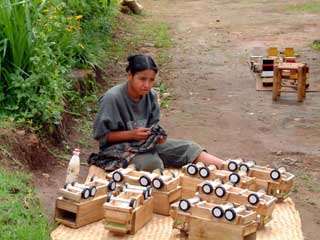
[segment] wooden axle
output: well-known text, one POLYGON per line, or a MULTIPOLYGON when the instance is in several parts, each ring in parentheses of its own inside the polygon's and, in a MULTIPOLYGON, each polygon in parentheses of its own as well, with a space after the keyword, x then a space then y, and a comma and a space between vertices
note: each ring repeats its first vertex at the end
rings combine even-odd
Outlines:
POLYGON ((89 188, 82 189, 82 188, 77 187, 73 186, 70 184, 65 184, 64 187, 64 189, 68 190, 68 191, 76 193, 80 193, 81 194, 81 198, 86 199, 88 199, 90 196, 90 192, 89 188))
POLYGON ((94 182, 99 184, 102 185, 107 185, 108 190, 110 191, 114 191, 116 188, 116 182, 113 180, 106 180, 94 177, 93 175, 90 179, 90 182, 94 182))
POLYGON ((133 208, 134 209, 137 205, 137 199, 133 198, 129 199, 122 198, 113 196, 110 192, 107 196, 106 202, 108 203, 113 201, 117 201, 123 203, 127 203, 129 207, 133 208))
POLYGON ((152 188, 149 186, 145 187, 133 185, 127 183, 123 183, 125 184, 121 185, 120 190, 123 189, 127 189, 138 190, 142 193, 143 191, 147 191, 146 192, 149 198, 152 194, 152 188))
POLYGON ((89 189, 90 193, 90 197, 94 197, 96 194, 97 189, 96 188, 95 186, 87 186, 83 184, 80 184, 76 182, 72 182, 71 185, 81 189, 83 190, 85 189, 89 189))
POLYGON ((120 186, 120 191, 123 192, 134 193, 138 193, 143 195, 144 200, 148 199, 151 195, 149 195, 149 193, 148 189, 141 190, 139 189, 135 189, 121 188, 120 186))

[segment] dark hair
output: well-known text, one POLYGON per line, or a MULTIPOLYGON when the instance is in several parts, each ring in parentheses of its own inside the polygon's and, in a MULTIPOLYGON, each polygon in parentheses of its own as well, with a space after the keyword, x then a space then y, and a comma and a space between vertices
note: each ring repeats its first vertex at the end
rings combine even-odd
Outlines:
POLYGON ((138 55, 133 55, 129 56, 127 60, 128 60, 129 63, 126 69, 127 73, 129 70, 133 76, 134 75, 138 72, 146 70, 152 70, 156 73, 158 72, 158 68, 151 56, 145 55, 140 54, 138 55))

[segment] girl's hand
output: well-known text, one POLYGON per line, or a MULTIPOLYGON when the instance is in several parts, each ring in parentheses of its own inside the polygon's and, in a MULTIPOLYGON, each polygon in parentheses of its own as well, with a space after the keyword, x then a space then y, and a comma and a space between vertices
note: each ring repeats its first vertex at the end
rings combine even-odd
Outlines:
POLYGON ((131 136, 132 140, 138 140, 136 141, 143 140, 144 140, 148 138, 148 137, 151 133, 150 128, 145 128, 142 127, 138 128, 131 130, 131 136))
POLYGON ((157 144, 161 144, 164 143, 167 139, 168 138, 163 136, 159 138, 157 142, 157 144))

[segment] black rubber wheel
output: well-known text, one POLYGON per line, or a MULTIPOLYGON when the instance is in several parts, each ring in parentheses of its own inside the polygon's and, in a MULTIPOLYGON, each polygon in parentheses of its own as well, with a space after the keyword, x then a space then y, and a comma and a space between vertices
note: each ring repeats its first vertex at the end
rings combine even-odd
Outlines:
POLYGON ((151 181, 149 177, 145 176, 141 176, 139 179, 139 181, 140 185, 146 187, 150 185, 151 183, 151 181))
POLYGON ((281 174, 277 169, 273 169, 270 173, 270 175, 271 179, 276 181, 276 180, 280 179, 281 175, 281 174))
POLYGON ((253 193, 249 194, 247 199, 250 204, 252 205, 256 205, 258 204, 260 200, 258 195, 256 193, 253 193))
POLYGON ((228 170, 233 172, 237 170, 238 168, 238 164, 234 161, 230 161, 228 164, 228 170))
POLYGON ((226 192, 225 188, 221 186, 218 186, 215 190, 215 195, 220 198, 224 197, 226 192))
POLYGON ((213 216, 213 217, 218 218, 222 218, 224 214, 224 211, 222 207, 218 206, 217 206, 213 208, 212 208, 211 212, 213 216))
POLYGON ((95 176, 91 176, 90 181, 91 182, 93 182, 95 178, 95 176))
POLYGON ((65 183, 63 188, 66 189, 67 189, 67 188, 69 184, 70 183, 65 183))
POLYGON ((204 166, 199 169, 199 173, 200 177, 205 178, 209 177, 210 175, 210 171, 208 167, 204 166))
POLYGON ((116 188, 116 182, 112 180, 110 182, 109 180, 108 186, 107 186, 109 191, 114 191, 116 188))
POLYGON ((190 175, 196 175, 198 173, 198 169, 196 165, 195 164, 192 164, 188 165, 187 169, 187 173, 190 175))
POLYGON ((188 211, 191 207, 191 205, 189 201, 185 199, 181 199, 183 200, 180 200, 179 205, 179 209, 183 211, 188 211))
POLYGON ((241 178, 239 174, 237 173, 233 173, 229 175, 229 181, 233 184, 238 184, 240 182, 241 178))
POLYGON ((76 186, 74 185, 78 182, 74 181, 72 183, 71 181, 71 186, 76 186))
POLYGON ((93 187, 90 187, 90 196, 93 197, 97 194, 96 193, 97 190, 95 186, 91 186, 93 187))
POLYGON ((224 214, 226 220, 229 221, 233 221, 236 217, 236 212, 232 209, 227 209, 224 214))
POLYGON ((129 205, 129 207, 135 208, 136 206, 136 199, 131 199, 129 205))
POLYGON ((248 173, 250 169, 248 165, 245 163, 241 163, 239 169, 239 170, 246 171, 244 172, 248 173))
POLYGON ((90 196, 90 192, 89 188, 84 188, 86 189, 83 189, 81 193, 81 197, 84 199, 88 199, 90 196))
POLYGON ((115 182, 121 182, 122 181, 124 177, 122 173, 119 171, 117 171, 113 173, 112 178, 115 182))
POLYGON ((162 179, 157 177, 153 179, 152 182, 152 186, 157 189, 161 189, 164 185, 164 183, 162 179))
POLYGON ((107 194, 106 202, 110 202, 113 196, 110 192, 109 194, 107 194))
POLYGON ((203 183, 202 190, 205 194, 211 194, 213 192, 213 188, 211 184, 207 183, 205 183, 204 185, 203 183))

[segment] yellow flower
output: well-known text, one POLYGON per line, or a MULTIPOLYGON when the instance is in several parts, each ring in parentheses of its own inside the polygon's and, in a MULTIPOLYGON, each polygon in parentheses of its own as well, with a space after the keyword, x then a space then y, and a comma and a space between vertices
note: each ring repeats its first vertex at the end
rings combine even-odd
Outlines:
POLYGON ((46 13, 48 12, 48 9, 45 9, 41 12, 46 13))
POLYGON ((79 15, 74 18, 77 20, 79 20, 83 18, 83 16, 81 15, 79 15))
POLYGON ((84 47, 80 42, 79 45, 83 50, 84 48, 84 47))

